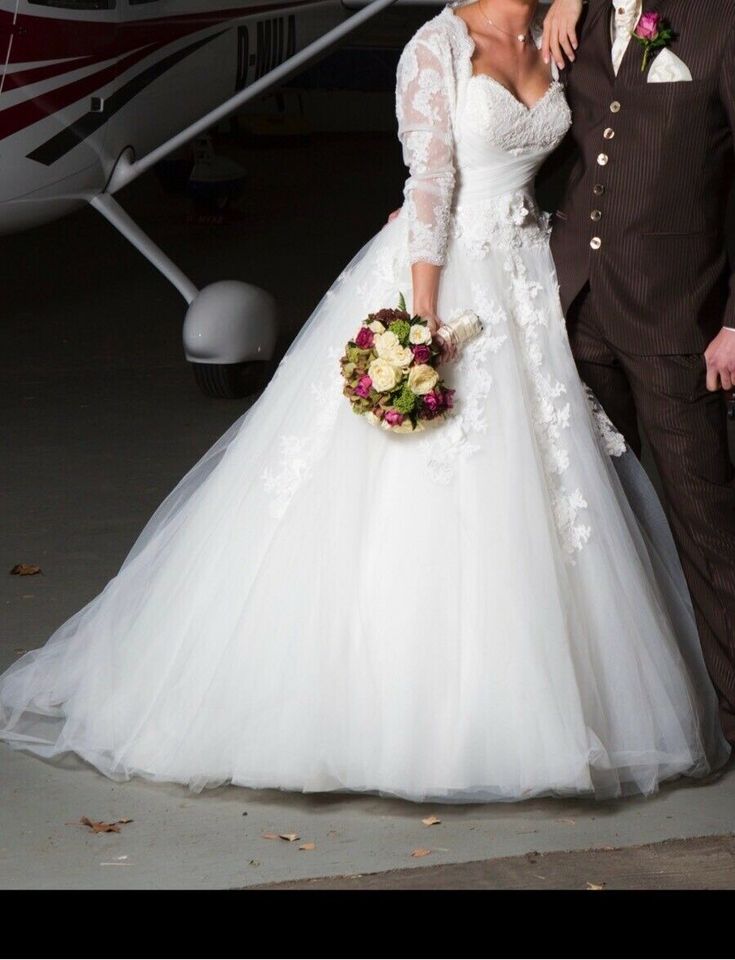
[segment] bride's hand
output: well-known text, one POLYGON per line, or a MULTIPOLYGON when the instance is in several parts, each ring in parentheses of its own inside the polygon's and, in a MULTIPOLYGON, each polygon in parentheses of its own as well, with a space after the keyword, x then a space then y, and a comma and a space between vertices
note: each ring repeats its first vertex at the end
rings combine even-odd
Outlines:
POLYGON ((457 351, 453 341, 437 335, 442 326, 441 321, 435 312, 431 311, 423 311, 417 310, 416 313, 427 321, 428 328, 431 333, 433 342, 440 347, 443 361, 448 361, 453 360, 456 356, 457 351))
POLYGON ((387 223, 393 222, 400 214, 402 210, 402 206, 389 214, 387 221, 387 223))
POLYGON ((544 22, 542 49, 543 58, 545 63, 549 63, 552 57, 557 66, 560 70, 565 68, 565 54, 571 63, 575 61, 575 52, 578 46, 576 27, 581 15, 583 6, 582 0, 554 0, 553 4, 547 13, 544 22))

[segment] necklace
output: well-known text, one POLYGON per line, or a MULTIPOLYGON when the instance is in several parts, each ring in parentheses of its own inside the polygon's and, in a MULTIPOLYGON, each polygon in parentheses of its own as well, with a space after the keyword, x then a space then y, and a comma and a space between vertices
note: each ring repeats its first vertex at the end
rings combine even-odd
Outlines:
POLYGON ((526 29, 525 33, 521 34, 516 34, 501 27, 497 24, 488 16, 485 14, 481 1, 478 5, 481 13, 490 26, 503 33, 516 39, 522 44, 527 43, 529 36, 529 28, 526 29))

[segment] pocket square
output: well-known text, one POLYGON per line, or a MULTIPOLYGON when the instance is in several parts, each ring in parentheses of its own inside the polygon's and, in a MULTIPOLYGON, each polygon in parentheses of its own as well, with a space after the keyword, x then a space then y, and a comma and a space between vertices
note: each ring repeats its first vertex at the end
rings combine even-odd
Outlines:
POLYGON ((692 81, 693 77, 687 65, 669 49, 664 49, 654 59, 648 73, 647 82, 654 83, 692 81))

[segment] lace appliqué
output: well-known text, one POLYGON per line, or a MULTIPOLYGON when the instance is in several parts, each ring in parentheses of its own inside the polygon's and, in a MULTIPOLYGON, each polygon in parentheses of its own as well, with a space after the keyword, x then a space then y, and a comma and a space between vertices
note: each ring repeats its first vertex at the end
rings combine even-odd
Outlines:
POLYGON ((565 97, 563 87, 558 81, 553 81, 544 95, 529 108, 495 78, 484 74, 477 74, 472 77, 467 89, 466 114, 468 126, 492 143, 515 157, 528 149, 545 149, 551 151, 561 142, 571 123, 571 112, 565 97))
POLYGON ((528 278, 526 267, 520 257, 511 255, 506 259, 505 268, 508 274, 515 308, 514 319, 522 331, 521 352, 533 389, 533 427, 546 475, 551 488, 552 504, 558 535, 569 562, 573 564, 576 556, 591 538, 593 529, 581 521, 581 515, 588 505, 580 489, 569 492, 562 479, 570 464, 568 451, 563 443, 563 433, 570 427, 570 404, 564 401, 567 391, 566 385, 544 371, 544 358, 540 343, 539 329, 548 327, 548 315, 536 307, 535 301, 542 289, 541 284, 528 278))
POLYGON ((272 495, 269 510, 272 516, 280 519, 285 513, 298 489, 309 477, 312 467, 322 456, 342 400, 339 370, 340 351, 330 350, 329 359, 334 371, 320 383, 311 385, 312 404, 314 409, 313 425, 307 434, 284 434, 278 439, 279 461, 276 471, 269 467, 262 471, 261 478, 266 492, 272 495))
POLYGON ((619 457, 625 454, 627 450, 627 444, 624 437, 615 427, 590 387, 585 384, 584 388, 589 402, 596 428, 607 454, 612 457, 619 457))
POLYGON ((486 402, 494 381, 488 367, 488 355, 497 353, 507 340, 507 314, 497 301, 491 300, 483 285, 472 283, 472 308, 483 322, 483 333, 465 346, 452 372, 451 380, 461 384, 457 399, 457 408, 423 444, 427 467, 432 478, 438 483, 447 484, 452 480, 458 460, 469 457, 480 449, 475 437, 487 431, 486 402))
POLYGON ((550 229, 548 216, 540 211, 534 198, 525 191, 521 190, 476 203, 457 206, 452 221, 452 236, 461 243, 468 256, 473 259, 482 259, 499 251, 546 246, 549 241, 550 229))
POLYGON ((411 263, 422 262, 443 265, 445 259, 455 178, 453 121, 455 92, 454 85, 452 34, 441 15, 424 25, 406 46, 400 59, 397 73, 396 106, 399 138, 402 144, 404 160, 410 174, 405 186, 405 213, 408 219, 409 233, 408 243, 411 263))

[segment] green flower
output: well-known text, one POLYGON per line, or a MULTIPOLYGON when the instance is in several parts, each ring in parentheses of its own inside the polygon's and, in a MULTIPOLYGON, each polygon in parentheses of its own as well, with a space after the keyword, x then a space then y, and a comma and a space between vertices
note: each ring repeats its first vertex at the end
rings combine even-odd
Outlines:
POLYGON ((408 345, 410 330, 410 324, 404 320, 398 320, 391 323, 388 329, 395 335, 403 347, 408 345))
POLYGON ((346 355, 346 360, 357 365, 371 357, 373 353, 371 350, 362 350, 354 344, 350 343, 347 348, 346 355))
POLYGON ((417 406, 418 398, 409 387, 407 384, 405 384, 394 404, 397 411, 405 415, 411 414, 417 406))

